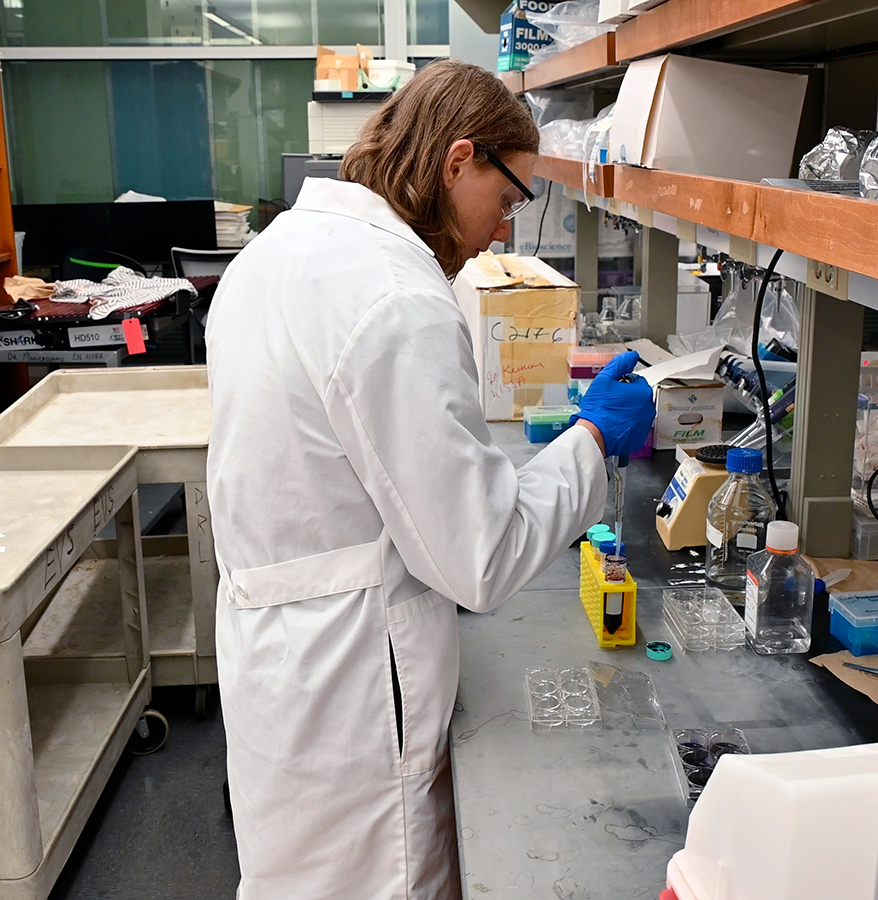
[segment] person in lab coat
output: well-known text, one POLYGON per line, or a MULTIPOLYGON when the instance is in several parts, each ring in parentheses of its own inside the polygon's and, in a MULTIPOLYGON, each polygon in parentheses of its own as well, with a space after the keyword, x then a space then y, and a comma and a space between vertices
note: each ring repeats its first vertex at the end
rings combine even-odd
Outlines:
POLYGON ((492 73, 447 59, 426 67, 381 106, 343 160, 339 180, 307 179, 297 202, 239 254, 223 276, 208 319, 207 342, 213 421, 208 460, 208 494, 221 577, 217 613, 217 660, 228 748, 228 775, 241 870, 238 900, 454 900, 461 895, 446 735, 458 681, 457 605, 479 613, 492 610, 527 584, 602 515, 607 493, 604 455, 632 451, 643 443, 654 416, 651 391, 641 378, 622 384, 637 355, 625 354, 585 397, 579 421, 517 471, 493 442, 481 410, 471 337, 449 283, 469 257, 510 236, 510 217, 527 201, 540 138, 526 109, 492 73))

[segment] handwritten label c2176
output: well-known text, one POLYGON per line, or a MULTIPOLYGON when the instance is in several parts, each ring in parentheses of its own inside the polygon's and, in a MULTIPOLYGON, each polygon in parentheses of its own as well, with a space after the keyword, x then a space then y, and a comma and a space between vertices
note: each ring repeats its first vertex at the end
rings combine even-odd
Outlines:
POLYGON ((559 343, 570 339, 564 335, 569 329, 559 328, 551 329, 540 326, 530 326, 522 330, 511 324, 504 326, 503 321, 495 321, 491 327, 491 339, 497 342, 514 342, 519 340, 524 341, 548 343, 559 343))

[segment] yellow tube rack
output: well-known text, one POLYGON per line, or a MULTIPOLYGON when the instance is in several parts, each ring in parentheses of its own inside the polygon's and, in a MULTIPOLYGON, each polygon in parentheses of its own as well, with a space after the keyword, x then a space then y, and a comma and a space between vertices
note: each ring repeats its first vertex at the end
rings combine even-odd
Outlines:
POLYGON ((635 645, 636 639, 636 602, 637 586, 630 573, 626 573, 625 582, 607 582, 600 568, 600 560, 595 558, 590 542, 584 541, 580 545, 581 569, 580 599, 594 631, 599 647, 606 648, 635 645), (616 632, 611 634, 605 629, 603 620, 606 594, 623 593, 623 601, 622 622, 616 632))

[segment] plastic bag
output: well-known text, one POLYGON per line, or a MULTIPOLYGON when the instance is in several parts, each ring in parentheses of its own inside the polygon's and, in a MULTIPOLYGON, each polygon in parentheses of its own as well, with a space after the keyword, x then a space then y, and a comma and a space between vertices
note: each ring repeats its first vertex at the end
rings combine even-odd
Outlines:
POLYGON ((527 20, 550 35, 562 50, 575 46, 614 29, 612 25, 598 24, 599 0, 566 0, 545 11, 526 11, 527 20))
POLYGON ((615 102, 600 111, 595 119, 590 123, 585 132, 583 148, 581 157, 584 163, 583 178, 584 183, 594 179, 595 164, 607 162, 606 154, 609 144, 609 135, 612 124, 615 102))
MULTIPOLYGON (((722 337, 725 344, 743 355, 750 356, 758 282, 753 282, 745 288, 739 286, 732 289, 722 304, 714 320, 713 328, 718 337, 722 337)), ((797 349, 799 337, 799 310, 794 298, 785 288, 783 281, 772 281, 767 288, 762 310, 759 337, 760 343, 766 344, 774 337, 789 348, 797 349)))
POLYGON ((593 113, 593 90, 587 87, 531 91, 524 94, 538 129, 549 122, 561 119, 580 120, 592 119, 593 113))
POLYGON ((540 127, 540 154, 547 156, 552 156, 580 161, 582 160, 585 133, 592 120, 581 121, 568 119, 560 119, 540 127))

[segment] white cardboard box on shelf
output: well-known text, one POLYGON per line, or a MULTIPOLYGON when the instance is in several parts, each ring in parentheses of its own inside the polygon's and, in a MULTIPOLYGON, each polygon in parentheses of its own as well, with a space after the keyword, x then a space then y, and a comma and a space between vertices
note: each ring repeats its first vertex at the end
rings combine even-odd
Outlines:
POLYGON ((558 406, 567 404, 568 390, 567 356, 569 347, 577 342, 576 322, 579 303, 579 286, 538 258, 485 253, 467 263, 454 282, 454 291, 472 334, 482 408, 488 421, 522 420, 524 406, 558 406))
POLYGON ((627 69, 616 103, 608 153, 612 161, 697 175, 713 176, 758 182, 765 177, 787 177, 790 171, 808 77, 804 76, 670 54, 632 62, 627 69))
POLYGON ((629 11, 629 0, 600 0, 598 16, 598 22, 604 24, 620 24, 632 18, 636 14, 629 11))

